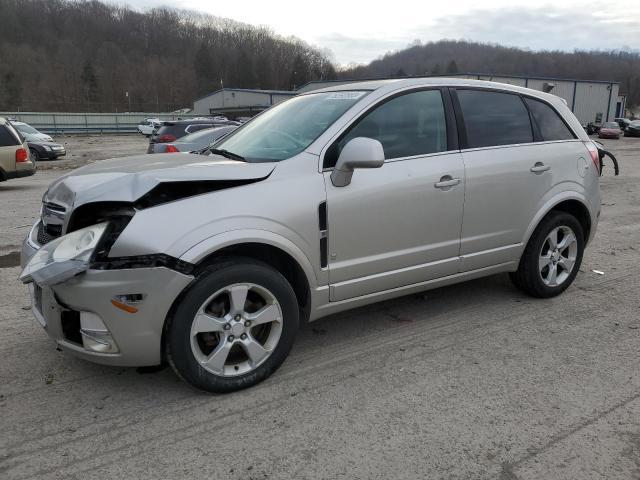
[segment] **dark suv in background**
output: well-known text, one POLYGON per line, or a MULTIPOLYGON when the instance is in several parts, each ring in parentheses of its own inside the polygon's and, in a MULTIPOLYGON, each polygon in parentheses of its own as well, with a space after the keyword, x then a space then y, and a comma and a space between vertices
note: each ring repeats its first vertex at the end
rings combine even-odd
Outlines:
POLYGON ((239 122, 229 120, 218 117, 216 118, 196 118, 183 120, 169 121, 164 121, 158 129, 151 136, 147 153, 154 153, 154 144, 161 143, 171 143, 188 134, 196 132, 200 130, 216 127, 230 125, 240 126, 239 122))

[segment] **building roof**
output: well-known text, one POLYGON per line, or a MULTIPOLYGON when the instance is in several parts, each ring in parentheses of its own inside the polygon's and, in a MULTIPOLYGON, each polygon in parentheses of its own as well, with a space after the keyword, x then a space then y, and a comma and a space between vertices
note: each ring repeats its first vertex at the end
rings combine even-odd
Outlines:
POLYGON ((297 94, 293 91, 279 90, 257 89, 228 88, 225 87, 209 93, 198 98, 194 100, 194 102, 224 91, 241 92, 258 93, 268 94, 287 95, 293 96, 297 94))
POLYGON ((297 88, 298 91, 309 85, 321 83, 335 83, 358 82, 385 80, 394 80, 410 78, 418 79, 421 78, 432 78, 465 76, 488 77, 510 78, 538 80, 563 81, 568 81, 572 82, 587 83, 619 84, 621 82, 612 81, 565 78, 529 76, 501 74, 469 72, 458 73, 431 75, 396 77, 382 77, 374 78, 352 79, 322 80, 314 80, 306 83, 297 88))

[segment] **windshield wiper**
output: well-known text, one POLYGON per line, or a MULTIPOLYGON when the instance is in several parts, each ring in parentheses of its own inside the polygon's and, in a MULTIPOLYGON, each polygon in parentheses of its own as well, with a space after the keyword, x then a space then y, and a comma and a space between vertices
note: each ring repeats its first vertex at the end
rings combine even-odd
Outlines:
POLYGON ((210 151, 211 154, 223 156, 223 157, 228 158, 233 160, 246 161, 246 159, 242 156, 224 149, 220 149, 208 147, 203 151, 210 151))

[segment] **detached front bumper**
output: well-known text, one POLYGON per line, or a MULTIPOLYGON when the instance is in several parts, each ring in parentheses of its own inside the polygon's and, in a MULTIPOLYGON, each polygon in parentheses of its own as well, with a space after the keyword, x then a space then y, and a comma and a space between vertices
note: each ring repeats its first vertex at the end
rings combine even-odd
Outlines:
MULTIPOLYGON (((49 287, 29 284, 33 314, 48 334, 59 346, 77 356, 96 363, 120 366, 149 366, 161 363, 161 346, 163 326, 172 303, 193 278, 165 267, 103 270, 88 270, 65 282, 49 287), (141 299, 134 304, 136 312, 130 313, 118 308, 112 302, 113 298, 120 299, 126 297, 141 299), (117 351, 113 353, 103 353, 94 350, 96 339, 109 338, 115 345, 117 351)), ((21 263, 24 266, 37 249, 28 236, 23 245, 21 263)))

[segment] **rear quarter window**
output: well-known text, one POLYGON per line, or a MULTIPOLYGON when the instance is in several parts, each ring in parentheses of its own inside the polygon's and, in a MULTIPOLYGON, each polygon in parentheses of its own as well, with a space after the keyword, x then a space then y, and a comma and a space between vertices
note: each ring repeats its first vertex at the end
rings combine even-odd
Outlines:
POLYGON ((9 146, 14 146, 19 145, 22 143, 19 138, 17 133, 14 133, 13 129, 8 125, 0 125, 0 147, 9 146))
POLYGON ((540 101, 530 98, 525 98, 525 101, 531 113, 543 141, 547 141, 570 140, 576 138, 556 111, 548 105, 540 101))
POLYGON ((533 142, 533 133, 529 114, 525 105, 519 95, 499 92, 478 90, 456 90, 466 129, 468 148, 474 148, 516 144, 533 142))

